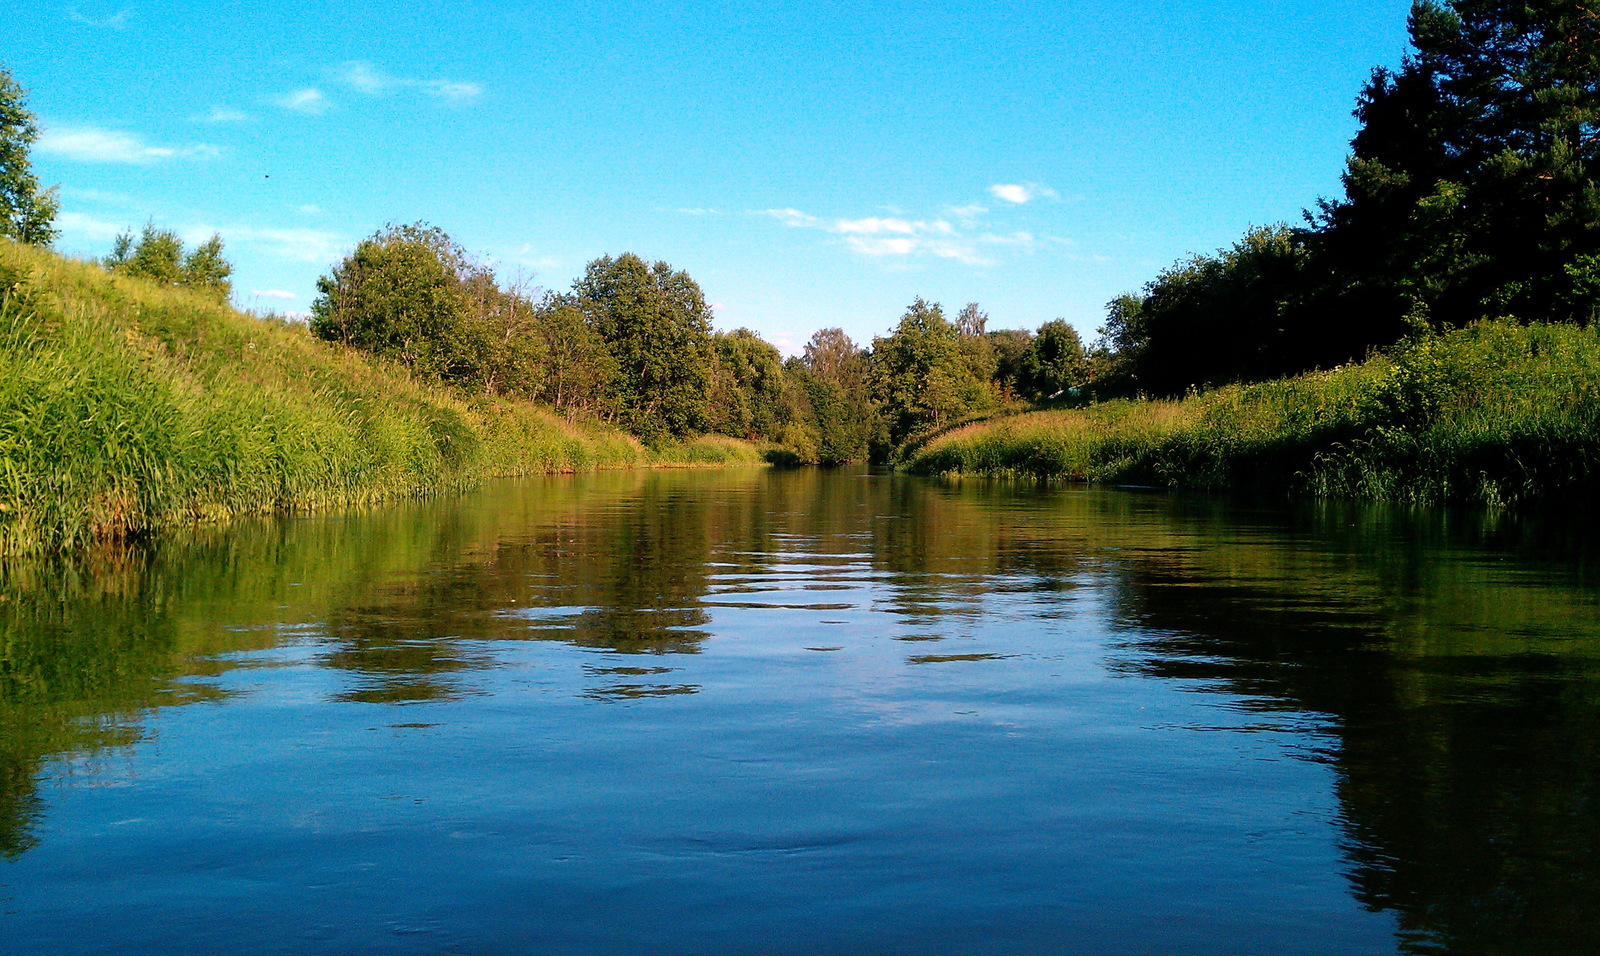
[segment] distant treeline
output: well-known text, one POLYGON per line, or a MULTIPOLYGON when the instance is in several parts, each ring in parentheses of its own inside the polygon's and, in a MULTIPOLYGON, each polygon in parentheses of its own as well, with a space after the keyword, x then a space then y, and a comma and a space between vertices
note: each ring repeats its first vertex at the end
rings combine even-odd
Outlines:
POLYGON ((1091 360, 1073 327, 1059 319, 1034 334, 1023 331, 986 332, 987 315, 970 303, 952 324, 939 306, 916 299, 893 332, 862 349, 837 327, 816 332, 799 356, 784 360, 778 349, 748 330, 715 331, 701 287, 686 272, 630 254, 593 260, 569 291, 539 294, 506 284, 439 228, 419 223, 386 227, 363 241, 320 281, 310 320, 313 335, 396 360, 420 377, 467 389, 548 403, 569 416, 617 425, 651 443, 707 432, 776 444, 800 461, 835 463, 880 458, 909 437, 1016 400, 1047 398, 1079 385, 1088 378, 1091 360))
MULTIPOLYGON (((1419 0, 1408 20, 1414 49, 1397 70, 1376 69, 1356 104, 1360 124, 1343 178, 1344 197, 1320 201, 1300 226, 1253 227, 1230 248, 1175 263, 1137 290, 1112 300, 1099 339, 1088 347, 1064 320, 1029 331, 989 331, 983 309, 971 302, 951 321, 938 304, 915 299, 889 334, 858 345, 836 327, 820 331, 791 359, 748 330, 715 331, 702 289, 686 272, 630 254, 596 259, 568 290, 541 293, 501 279, 442 230, 423 223, 387 226, 361 242, 320 280, 309 324, 316 337, 396 361, 418 379, 466 394, 548 403, 569 419, 619 427, 654 446, 709 432, 776 445, 798 461, 839 462, 887 458, 954 424, 1023 403, 1073 404, 1138 395, 1161 397, 1341 366, 1402 342, 1487 320, 1591 324, 1600 316, 1600 18, 1586 0, 1419 0)), ((38 132, 10 75, 0 69, 0 235, 38 246, 53 241, 56 200, 30 173, 26 151, 38 132)), ((112 271, 227 297, 229 269, 218 236, 187 253, 175 236, 151 224, 137 241, 124 235, 103 264, 112 271)))

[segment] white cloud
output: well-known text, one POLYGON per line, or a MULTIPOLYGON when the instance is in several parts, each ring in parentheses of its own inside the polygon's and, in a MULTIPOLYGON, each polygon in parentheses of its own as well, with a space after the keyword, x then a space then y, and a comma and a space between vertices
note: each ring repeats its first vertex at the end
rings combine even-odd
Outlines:
POLYGON ((1036 198, 1058 198, 1057 192, 1048 187, 1033 183, 1024 183, 1020 184, 996 184, 989 187, 989 192, 997 198, 1013 204, 1024 204, 1036 198))
POLYGON ((235 108, 224 106, 214 106, 208 113, 192 118, 197 122, 212 124, 219 124, 243 122, 250 119, 249 115, 235 108))
POLYGON ((297 207, 297 211, 303 214, 310 215, 323 215, 323 210, 315 204, 305 204, 297 207))
POLYGON ((370 96, 382 95, 396 89, 417 89, 429 95, 454 101, 462 101, 476 98, 483 93, 482 85, 470 82, 438 79, 428 80, 393 76, 382 71, 365 61, 349 61, 333 69, 330 73, 334 80, 357 92, 370 96))
POLYGON ((856 252, 872 257, 909 255, 918 249, 918 240, 906 237, 890 238, 882 238, 853 235, 846 238, 846 244, 856 252))
POLYGON ((857 234, 872 235, 881 233, 912 234, 917 231, 916 226, 902 219, 870 217, 858 220, 838 220, 834 226, 834 231, 847 234, 857 234))
POLYGON ((481 95, 483 90, 479 84, 467 82, 434 80, 423 83, 422 88, 430 95, 454 101, 461 101, 475 98, 481 95))
POLYGON ((57 215, 55 223, 64 237, 71 239, 91 240, 109 242, 119 235, 129 231, 129 227, 97 219, 77 212, 63 212, 57 215))
POLYGON ((721 211, 713 208, 676 208, 669 211, 682 215, 697 216, 712 216, 721 215, 721 211))
POLYGON ((997 184, 990 187, 990 191, 995 197, 1007 202, 1018 204, 1023 204, 1029 201, 1032 197, 1030 190, 1025 186, 1018 184, 997 184))
POLYGON ((257 297, 284 300, 292 300, 298 298, 297 294, 284 290, 268 289, 266 290, 252 290, 250 294, 257 297))
POLYGON ((976 237, 976 241, 984 244, 1020 247, 1031 250, 1036 246, 1036 239, 1032 234, 1024 231, 1020 231, 1007 235, 988 233, 982 234, 976 237))
POLYGON ((115 14, 96 18, 82 14, 76 7, 68 8, 68 16, 73 22, 97 28, 121 29, 125 27, 132 11, 128 8, 122 8, 115 14))
POLYGON ((947 220, 912 220, 897 216, 883 217, 874 216, 857 219, 836 219, 829 222, 795 209, 773 209, 762 212, 792 227, 818 229, 841 237, 845 247, 862 256, 878 259, 929 256, 957 261, 969 265, 991 265, 991 261, 979 253, 976 247, 947 220))
POLYGON ((969 205, 957 207, 951 207, 946 211, 951 215, 963 220, 973 220, 988 212, 988 208, 980 204, 969 204, 969 205))
POLYGON ((792 208, 762 210, 761 214, 770 216, 791 227, 802 228, 817 226, 820 222, 818 218, 792 208))
POLYGON ((320 90, 313 88, 302 88, 277 98, 274 103, 281 108, 310 115, 317 115, 325 112, 330 108, 331 104, 320 90))
POLYGON ((285 229, 232 226, 217 227, 206 224, 196 224, 180 230, 185 242, 203 242, 214 234, 222 235, 225 245, 244 245, 260 247, 261 251, 270 257, 297 262, 328 264, 336 260, 351 244, 345 237, 329 231, 310 229, 285 229))
POLYGON ((563 264, 561 260, 553 257, 539 255, 535 246, 531 243, 525 243, 504 256, 505 260, 519 266, 537 272, 559 270, 563 264))
POLYGON ((374 69, 371 64, 359 61, 353 61, 344 64, 334 70, 334 78, 359 92, 371 95, 378 95, 391 87, 398 81, 374 69))
POLYGON ((45 129, 35 147, 43 154, 58 156, 72 161, 129 164, 147 164, 174 158, 215 158, 221 151, 207 143, 177 147, 149 144, 135 134, 92 127, 53 127, 45 129))

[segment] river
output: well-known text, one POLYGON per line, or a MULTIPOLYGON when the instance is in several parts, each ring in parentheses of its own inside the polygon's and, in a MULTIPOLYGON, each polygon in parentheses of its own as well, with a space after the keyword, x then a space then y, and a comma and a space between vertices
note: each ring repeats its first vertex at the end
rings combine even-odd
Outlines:
POLYGON ((1585 524, 1560 517, 1192 497, 1134 490, 929 481, 857 469, 614 472, 498 483, 471 494, 339 516, 251 521, 66 560, 8 565, 0 598, 0 949, 7 953, 1235 953, 1244 954, 1600 952, 1600 580, 1585 524))

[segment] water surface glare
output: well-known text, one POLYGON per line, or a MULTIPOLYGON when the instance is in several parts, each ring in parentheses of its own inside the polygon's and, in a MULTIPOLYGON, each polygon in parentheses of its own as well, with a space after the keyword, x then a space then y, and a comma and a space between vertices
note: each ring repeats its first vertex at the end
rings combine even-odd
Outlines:
POLYGON ((140 549, 5 568, 0 604, 0 951, 8 953, 337 952, 416 953, 1536 953, 1600 951, 1600 580, 1573 521, 1331 505, 1251 505, 1132 491, 932 482, 854 470, 738 470, 568 476, 498 484, 471 495, 341 517, 243 523, 140 549))

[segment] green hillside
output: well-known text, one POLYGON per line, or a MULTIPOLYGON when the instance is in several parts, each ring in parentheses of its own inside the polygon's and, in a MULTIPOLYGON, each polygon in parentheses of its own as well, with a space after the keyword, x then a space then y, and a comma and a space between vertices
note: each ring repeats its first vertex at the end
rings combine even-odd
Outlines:
POLYGON ((943 433, 904 453, 903 467, 917 473, 1034 477, 1217 490, 1267 489, 1325 496, 1425 502, 1459 501, 1511 504, 1587 493, 1600 479, 1600 329, 1561 325, 1530 325, 1501 320, 1408 341, 1357 364, 1267 382, 1227 386, 1169 401, 1112 400, 1080 409, 1045 410, 975 423, 943 433))
POLYGON ((490 477, 616 467, 761 461, 758 446, 717 436, 654 452, 620 431, 568 421, 535 404, 470 395, 421 383, 395 365, 313 339, 300 324, 242 314, 203 295, 110 275, 96 266, 0 239, 0 554, 37 553, 150 533, 166 526, 239 514, 345 507, 457 489, 490 477))

